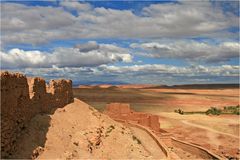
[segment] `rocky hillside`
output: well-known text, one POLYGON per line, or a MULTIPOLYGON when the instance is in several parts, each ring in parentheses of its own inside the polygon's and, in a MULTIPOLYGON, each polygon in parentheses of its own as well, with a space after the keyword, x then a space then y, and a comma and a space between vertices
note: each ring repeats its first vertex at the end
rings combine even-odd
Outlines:
POLYGON ((112 159, 117 158, 138 159, 142 158, 147 159, 160 158, 158 157, 154 157, 154 154, 150 152, 151 146, 142 144, 141 140, 135 135, 132 130, 113 120, 106 115, 102 114, 87 104, 77 99, 74 99, 74 103, 67 105, 63 108, 57 109, 53 115, 39 115, 32 119, 28 128, 23 137, 19 143, 18 150, 15 155, 12 156, 15 158, 30 157, 30 151, 34 148, 31 146, 35 146, 35 149, 32 155, 32 158, 47 159, 55 159, 59 158, 64 159, 90 158, 93 159, 97 158, 112 159), (44 129, 45 131, 46 137, 44 137, 44 129), (41 143, 43 145, 36 146, 41 143))

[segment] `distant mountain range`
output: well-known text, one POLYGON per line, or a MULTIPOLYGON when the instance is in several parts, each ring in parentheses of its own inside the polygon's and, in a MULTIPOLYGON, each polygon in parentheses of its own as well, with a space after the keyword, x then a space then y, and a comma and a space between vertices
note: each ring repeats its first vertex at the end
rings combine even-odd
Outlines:
POLYGON ((160 85, 142 84, 128 84, 121 82, 114 81, 112 82, 107 82, 95 81, 91 81, 93 82, 89 82, 73 83, 73 87, 80 87, 78 86, 87 87, 85 86, 94 87, 107 88, 111 87, 124 88, 135 88, 154 89, 165 89, 169 88, 174 89, 225 89, 230 88, 228 89, 235 88, 239 88, 239 84, 192 84, 174 85, 160 85))
POLYGON ((111 85, 122 85, 126 84, 126 85, 129 83, 118 81, 110 81, 106 82, 100 81, 83 81, 79 82, 77 81, 73 81, 73 87, 76 87, 80 85, 102 85, 106 84, 111 85))
POLYGON ((239 88, 239 84, 185 84, 183 85, 174 85, 170 86, 166 85, 161 85, 157 86, 147 87, 149 89, 156 89, 167 88, 186 89, 218 89, 233 88, 239 88))

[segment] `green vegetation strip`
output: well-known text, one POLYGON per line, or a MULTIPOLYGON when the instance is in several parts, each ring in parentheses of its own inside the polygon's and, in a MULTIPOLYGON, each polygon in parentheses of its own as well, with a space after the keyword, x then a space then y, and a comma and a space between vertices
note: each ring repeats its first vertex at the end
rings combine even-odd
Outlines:
POLYGON ((240 106, 238 105, 236 106, 226 106, 222 109, 216 107, 212 107, 206 111, 205 112, 203 111, 196 111, 186 112, 181 109, 174 110, 174 112, 178 113, 182 115, 193 114, 200 114, 213 115, 228 114, 240 115, 240 106))

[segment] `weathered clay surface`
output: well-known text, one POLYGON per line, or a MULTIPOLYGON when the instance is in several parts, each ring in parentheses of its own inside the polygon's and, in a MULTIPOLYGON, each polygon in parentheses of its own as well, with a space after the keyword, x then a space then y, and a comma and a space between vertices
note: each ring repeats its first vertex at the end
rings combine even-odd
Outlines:
POLYGON ((148 127, 153 130, 153 131, 158 132, 160 131, 160 127, 159 118, 157 115, 147 114, 149 113, 136 112, 130 108, 130 105, 125 103, 111 103, 106 106, 105 114, 109 115, 110 117, 114 119, 119 119, 134 122, 144 126, 148 127))
POLYGON ((73 102, 72 86, 72 82, 68 80, 63 80, 51 81, 48 87, 46 89, 46 84, 44 79, 38 77, 34 78, 28 78, 21 74, 17 73, 1 72, 1 135, 1 157, 6 158, 14 152, 15 148, 16 141, 20 135, 25 126, 30 119, 38 113, 49 112, 55 107, 62 107, 69 103, 73 102))
MULTIPOLYGON (((92 107, 85 103, 75 98, 74 102, 56 110, 54 114, 50 115, 51 119, 50 126, 46 135, 46 140, 43 147, 44 149, 42 153, 34 152, 33 157, 39 155, 37 159, 108 159, 163 159, 165 156, 154 140, 150 141, 145 141, 144 137, 151 139, 151 136, 147 134, 136 136, 132 129, 113 120, 106 115, 100 113, 92 107), (156 146, 152 151, 149 149, 153 146, 156 146)), ((33 136, 25 135, 26 141, 22 144, 27 144, 29 137, 34 137, 35 132, 29 134, 33 136)), ((33 126, 38 125, 33 121, 28 129, 35 130, 33 126)), ((37 117, 40 119, 45 119, 46 114, 41 117, 37 117)), ((23 145, 21 152, 27 150, 23 145)), ((23 156, 17 156, 20 157, 25 157, 23 156)))

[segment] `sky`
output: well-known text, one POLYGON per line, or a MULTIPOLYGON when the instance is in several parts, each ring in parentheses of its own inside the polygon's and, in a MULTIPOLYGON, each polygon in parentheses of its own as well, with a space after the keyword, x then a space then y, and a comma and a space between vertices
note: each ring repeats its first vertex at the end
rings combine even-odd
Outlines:
POLYGON ((182 84, 239 83, 239 1, 159 1, 52 1, 1 1, 1 49, 0 54, 1 70, 6 70, 23 73, 29 76, 38 76, 43 77, 47 80, 62 78, 72 79, 74 85, 83 84, 161 84, 167 85, 182 84))

